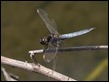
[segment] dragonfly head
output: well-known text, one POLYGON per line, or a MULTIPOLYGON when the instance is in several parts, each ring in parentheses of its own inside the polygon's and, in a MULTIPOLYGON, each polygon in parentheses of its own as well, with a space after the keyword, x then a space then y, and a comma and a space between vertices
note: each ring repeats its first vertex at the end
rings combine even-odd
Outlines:
POLYGON ((39 42, 40 40, 40 44, 44 45, 47 44, 47 38, 43 37, 44 38, 40 38, 39 42))

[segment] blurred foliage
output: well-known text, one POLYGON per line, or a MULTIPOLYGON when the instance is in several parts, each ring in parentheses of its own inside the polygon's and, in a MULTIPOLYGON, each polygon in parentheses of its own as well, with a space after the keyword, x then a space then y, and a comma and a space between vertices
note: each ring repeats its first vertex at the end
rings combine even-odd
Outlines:
MULTIPOLYGON (((30 58, 29 57, 28 51, 43 48, 43 47, 39 42, 39 38, 43 36, 47 36, 49 33, 44 23, 37 13, 37 11, 36 13, 37 8, 41 8, 45 10, 48 14, 50 18, 55 20, 58 27, 58 30, 60 34, 72 32, 92 27, 96 27, 96 29, 89 33, 78 37, 66 40, 62 42, 60 47, 80 46, 85 45, 108 45, 108 2, 106 1, 2 1, 1 4, 1 54, 7 57, 8 57, 25 61, 32 62, 30 58)), ((88 77, 92 70, 97 69, 97 65, 104 59, 108 57, 108 51, 99 50, 97 51, 79 51, 64 53, 58 53, 58 57, 57 62, 56 71, 74 78, 78 80, 84 80, 84 78, 88 77)), ((10 66, 5 66, 6 69, 14 74, 14 73, 19 76, 21 80, 38 80, 36 81, 43 80, 54 80, 49 78, 48 78, 39 74, 33 73, 15 68, 9 67, 10 66)), ((97 78, 94 78, 94 80, 101 81, 107 81, 108 79, 108 69, 106 69, 103 73, 102 75, 100 72, 98 76, 97 74, 97 78)), ((38 55, 37 60, 43 65, 47 67, 52 68, 52 64, 46 63, 42 60, 42 55, 38 55)), ((2 80, 4 80, 3 77, 2 80)))
POLYGON ((90 73, 85 80, 88 81, 86 80, 90 81, 96 79, 98 75, 99 76, 105 69, 108 70, 106 69, 108 66, 108 58, 105 59, 101 62, 100 63, 93 71, 93 72, 90 73))

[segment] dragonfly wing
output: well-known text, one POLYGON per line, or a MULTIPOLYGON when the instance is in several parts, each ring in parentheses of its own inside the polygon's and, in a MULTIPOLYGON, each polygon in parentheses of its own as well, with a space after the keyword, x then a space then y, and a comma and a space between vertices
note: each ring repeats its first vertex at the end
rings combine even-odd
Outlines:
POLYGON ((74 37, 85 34, 93 30, 95 28, 88 28, 90 29, 86 29, 79 31, 71 33, 60 35, 60 37, 58 38, 65 39, 74 37))
POLYGON ((51 40, 48 44, 48 47, 44 52, 43 58, 45 62, 50 62, 54 60, 58 51, 59 45, 59 41, 57 41, 56 45, 51 44, 51 40), (53 49, 54 52, 53 53, 49 53, 46 51, 51 50, 53 49))
POLYGON ((48 46, 48 47, 45 51, 43 57, 44 61, 48 63, 52 61, 55 56, 55 52, 53 53, 48 53, 47 51, 50 49, 57 49, 55 47, 51 45, 52 46, 48 46))
POLYGON ((52 21, 54 23, 52 23, 56 31, 58 32, 57 26, 55 20, 53 18, 52 21))
POLYGON ((57 69, 56 68, 57 56, 56 55, 58 51, 60 41, 57 41, 55 53, 53 61, 52 71, 53 70, 57 69))
POLYGON ((40 16, 46 25, 48 29, 50 32, 51 33, 59 34, 58 33, 58 31, 56 29, 57 26, 56 25, 54 21, 55 20, 50 20, 48 17, 48 15, 45 11, 41 9, 37 9, 37 11, 40 16))

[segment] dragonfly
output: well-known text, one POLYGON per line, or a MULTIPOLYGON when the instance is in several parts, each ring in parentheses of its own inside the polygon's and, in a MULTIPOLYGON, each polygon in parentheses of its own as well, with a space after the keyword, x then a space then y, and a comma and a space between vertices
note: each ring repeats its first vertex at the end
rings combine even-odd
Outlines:
POLYGON ((40 38, 40 42, 43 46, 44 44, 44 50, 43 51, 44 53, 43 58, 45 62, 49 62, 53 61, 56 57, 56 55, 58 51, 59 45, 61 42, 63 40, 71 38, 85 34, 93 30, 95 28, 93 27, 94 28, 89 28, 75 32, 64 34, 60 34, 57 29, 57 26, 54 20, 52 20, 54 19, 50 20, 47 13, 42 9, 37 9, 37 12, 44 22, 46 26, 50 33, 47 37, 40 38), (48 51, 50 49, 54 49, 54 52, 52 53, 47 53, 47 49, 48 51))

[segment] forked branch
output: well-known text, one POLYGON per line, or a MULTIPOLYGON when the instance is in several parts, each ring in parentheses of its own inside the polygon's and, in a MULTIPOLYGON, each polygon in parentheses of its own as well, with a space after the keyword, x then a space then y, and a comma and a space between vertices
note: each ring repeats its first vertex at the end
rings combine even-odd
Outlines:
POLYGON ((64 75, 52 70, 45 67, 40 64, 37 64, 37 65, 33 63, 30 63, 17 60, 12 59, 2 56, 1 57, 1 63, 4 64, 11 66, 12 66, 23 69, 37 73, 39 73, 51 78, 52 78, 59 81, 77 81, 74 79, 64 75))

